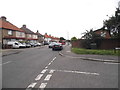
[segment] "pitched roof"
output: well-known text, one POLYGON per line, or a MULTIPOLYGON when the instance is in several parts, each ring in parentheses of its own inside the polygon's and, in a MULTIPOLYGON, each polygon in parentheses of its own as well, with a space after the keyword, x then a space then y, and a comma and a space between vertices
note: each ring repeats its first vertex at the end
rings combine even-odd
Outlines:
POLYGON ((45 34, 44 37, 47 38, 51 38, 49 35, 45 34))
POLYGON ((8 21, 7 22, 6 17, 1 17, 0 20, 0 28, 8 29, 17 31, 24 32, 24 31, 19 28, 8 21))
POLYGON ((39 33, 38 29, 36 33, 38 36, 45 36, 43 35, 40 33, 39 33))
POLYGON ((20 29, 24 30, 26 32, 24 33, 31 34, 36 34, 25 26, 27 25, 23 25, 20 29))

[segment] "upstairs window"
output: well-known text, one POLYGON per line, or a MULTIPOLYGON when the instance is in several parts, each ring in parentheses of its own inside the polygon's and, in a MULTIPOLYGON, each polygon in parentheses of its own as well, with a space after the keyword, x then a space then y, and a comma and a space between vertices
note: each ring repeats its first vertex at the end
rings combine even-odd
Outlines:
POLYGON ((8 35, 12 35, 12 30, 8 30, 8 35))

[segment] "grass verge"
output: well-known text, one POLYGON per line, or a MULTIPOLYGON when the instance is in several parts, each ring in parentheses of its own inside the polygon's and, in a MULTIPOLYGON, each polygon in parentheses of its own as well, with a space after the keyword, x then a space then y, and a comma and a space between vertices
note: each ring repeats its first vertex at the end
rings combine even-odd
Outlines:
POLYGON ((87 49, 77 48, 73 48, 70 50, 74 53, 79 54, 90 54, 103 55, 111 55, 120 56, 120 50, 117 50, 116 52, 113 50, 99 50, 87 49))

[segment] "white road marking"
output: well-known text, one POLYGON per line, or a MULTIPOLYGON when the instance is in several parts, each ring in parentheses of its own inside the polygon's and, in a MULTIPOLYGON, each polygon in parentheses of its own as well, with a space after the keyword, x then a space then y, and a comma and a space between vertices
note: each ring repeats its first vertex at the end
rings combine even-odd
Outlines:
POLYGON ((13 61, 9 61, 1 64, 0 65, 4 65, 12 62, 13 61))
POLYGON ((81 74, 94 75, 99 75, 99 73, 97 73, 85 72, 75 71, 63 70, 53 70, 56 71, 63 72, 67 72, 74 73, 81 74))
POLYGON ((65 51, 68 52, 72 52, 70 51, 65 51))
POLYGON ((39 88, 45 88, 47 84, 48 83, 41 83, 41 84, 39 88))
POLYGON ((44 74, 39 74, 35 79, 36 81, 40 80, 43 75, 44 74))
POLYGON ((55 70, 50 70, 49 74, 50 72, 50 74, 54 73, 55 70))
POLYGON ((47 69, 49 67, 47 66, 44 68, 47 69))
POLYGON ((48 66, 52 64, 50 63, 49 63, 48 66))
POLYGON ((37 83, 35 82, 36 83, 32 83, 26 88, 34 88, 37 83))
POLYGON ((47 81, 49 81, 52 75, 50 74, 48 74, 45 78, 44 80, 47 81))
POLYGON ((104 64, 118 64, 120 63, 116 63, 104 62, 104 64))
POLYGON ((55 60, 57 58, 55 57, 52 59, 55 60))
POLYGON ((41 73, 45 73, 47 70, 48 69, 44 69, 41 73))

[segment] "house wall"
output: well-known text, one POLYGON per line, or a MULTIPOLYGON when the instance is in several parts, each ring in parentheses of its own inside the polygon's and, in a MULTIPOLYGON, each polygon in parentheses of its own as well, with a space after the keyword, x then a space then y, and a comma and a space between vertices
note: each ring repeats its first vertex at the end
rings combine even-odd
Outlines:
POLYGON ((23 32, 16 31, 16 37, 26 38, 25 37, 25 33, 23 32))
POLYGON ((98 30, 100 31, 96 31, 95 33, 101 35, 101 32, 106 32, 105 38, 109 39, 110 37, 111 39, 109 32, 108 31, 98 30))
POLYGON ((8 32, 10 30, 2 29, 2 33, 3 31, 2 36, 3 38, 7 36, 7 37, 10 36, 16 37, 16 32, 12 30, 12 35, 9 35, 8 32))
POLYGON ((0 29, 0 50, 2 47, 2 29, 0 29))
POLYGON ((38 39, 38 36, 33 34, 32 37, 34 39, 38 39))

